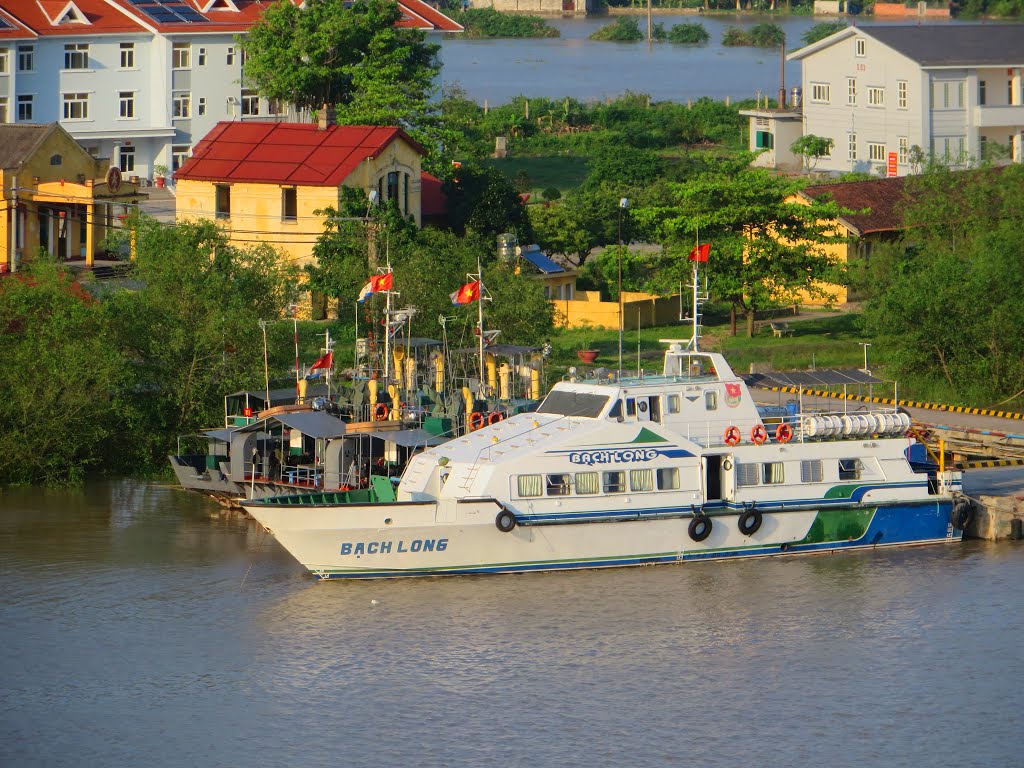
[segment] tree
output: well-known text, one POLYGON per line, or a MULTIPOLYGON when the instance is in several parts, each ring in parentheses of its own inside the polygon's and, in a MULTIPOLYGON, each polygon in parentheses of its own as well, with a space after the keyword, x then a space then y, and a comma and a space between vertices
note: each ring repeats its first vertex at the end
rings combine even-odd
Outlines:
POLYGON ((532 230, 524 203, 511 180, 500 171, 490 166, 468 163, 458 169, 457 176, 446 182, 442 188, 448 199, 448 214, 450 227, 458 234, 472 232, 492 243, 496 242, 497 235, 508 232, 516 233, 520 242, 528 242, 532 236, 532 230))
POLYGON ((5 484, 80 481, 87 469, 99 466, 109 437, 119 428, 112 397, 123 387, 126 363, 112 336, 108 317, 99 303, 55 263, 42 253, 26 263, 21 273, 0 280, 0 325, 5 339, 0 346, 0 389, 4 394, 4 404, 0 411, 0 476, 5 484))
POLYGON ((805 44, 809 45, 847 28, 847 22, 837 20, 817 23, 802 34, 802 39, 805 44))
POLYGON ((676 286, 690 274, 688 255, 699 233, 700 242, 711 242, 711 260, 708 267, 713 295, 731 307, 732 333, 736 333, 736 314, 745 313, 748 335, 753 335, 755 311, 774 306, 800 303, 804 296, 828 297, 825 284, 840 284, 846 279, 838 262, 822 246, 841 241, 828 226, 841 212, 834 203, 813 201, 808 206, 793 199, 801 184, 749 166, 752 155, 745 153, 734 158, 719 160, 704 173, 690 181, 669 185, 673 196, 672 205, 662 208, 647 207, 635 209, 631 215, 658 232, 664 249, 658 279, 666 287, 676 286))
MULTIPOLYGON (((595 248, 618 242, 619 203, 620 197, 617 190, 606 187, 589 187, 575 190, 566 195, 563 199, 548 206, 529 206, 529 213, 538 244, 546 253, 563 255, 578 267, 582 267, 595 248)), ((623 238, 626 243, 630 240, 630 218, 623 217, 623 238)))
POLYGON ((790 151, 802 157, 802 166, 805 172, 812 170, 821 157, 829 156, 834 145, 834 140, 830 138, 817 136, 812 134, 807 134, 800 137, 791 144, 790 151))

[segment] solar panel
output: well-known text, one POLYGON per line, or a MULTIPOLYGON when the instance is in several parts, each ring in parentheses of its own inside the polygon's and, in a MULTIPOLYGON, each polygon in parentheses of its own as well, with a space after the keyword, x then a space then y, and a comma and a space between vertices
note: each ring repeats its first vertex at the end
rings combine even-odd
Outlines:
POLYGON ((208 20, 194 9, 183 4, 169 4, 165 6, 172 10, 185 21, 190 22, 207 22, 208 20))
POLYGON ((128 0, 135 9, 144 13, 159 23, 205 23, 210 21, 194 9, 178 0, 128 0))

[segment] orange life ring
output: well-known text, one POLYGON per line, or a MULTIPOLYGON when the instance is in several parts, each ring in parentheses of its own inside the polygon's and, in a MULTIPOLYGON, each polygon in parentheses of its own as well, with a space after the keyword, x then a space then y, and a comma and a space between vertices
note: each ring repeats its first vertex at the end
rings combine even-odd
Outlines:
POLYGON ((374 411, 374 420, 386 420, 389 414, 389 410, 386 404, 381 402, 376 404, 374 411))
POLYGON ((793 431, 789 424, 785 423, 780 423, 775 432, 775 437, 778 442, 783 443, 787 443, 793 438, 793 431))
POLYGON ((503 420, 504 416, 500 411, 494 411, 489 414, 487 424, 491 425, 495 424, 503 420))
POLYGON ((485 422, 483 414, 478 412, 471 413, 469 422, 471 431, 475 431, 483 427, 485 422))
POLYGON ((754 444, 759 445, 763 444, 767 439, 768 436, 765 427, 761 424, 756 424, 751 431, 751 439, 754 444))
POLYGON ((741 433, 738 427, 734 426, 729 426, 725 432, 725 442, 727 445, 734 446, 740 442, 741 438, 741 433))

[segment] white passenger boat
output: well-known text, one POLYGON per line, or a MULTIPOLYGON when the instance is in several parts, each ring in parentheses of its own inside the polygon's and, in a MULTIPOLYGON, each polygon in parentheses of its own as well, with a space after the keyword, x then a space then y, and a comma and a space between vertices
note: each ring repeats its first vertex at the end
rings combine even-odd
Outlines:
POLYGON ((698 351, 696 327, 693 340, 668 342, 662 375, 563 381, 554 387, 535 413, 521 414, 422 452, 411 461, 397 489, 385 478, 375 478, 371 488, 356 491, 297 495, 244 502, 243 507, 318 578, 362 578, 536 571, 657 564, 720 558, 767 556, 959 541, 970 514, 970 504, 961 494, 961 473, 913 460, 923 447, 907 434, 910 418, 895 410, 841 414, 803 412, 767 425, 743 380, 733 373, 723 355, 698 351))

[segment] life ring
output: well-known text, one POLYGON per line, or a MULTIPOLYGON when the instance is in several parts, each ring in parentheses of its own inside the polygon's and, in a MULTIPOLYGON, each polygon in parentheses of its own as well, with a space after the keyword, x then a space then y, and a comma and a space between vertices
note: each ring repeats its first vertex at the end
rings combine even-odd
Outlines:
POLYGON ((967 525, 969 525, 973 518, 973 506, 969 499, 960 496, 954 503, 951 518, 954 528, 961 530, 965 529, 967 525))
POLYGON ((734 446, 740 442, 741 438, 741 433, 738 427, 733 425, 728 427, 725 432, 725 442, 727 445, 734 446))
POLYGON ((479 412, 472 412, 469 421, 471 431, 475 431, 483 427, 485 422, 483 414, 479 412))
POLYGON ((498 513, 495 519, 495 524, 498 530, 505 533, 511 532, 515 528, 517 521, 515 515, 503 507, 498 513))
POLYGON ((708 538, 712 530, 713 524, 710 518, 702 512, 696 512, 688 527, 688 536, 695 542, 701 542, 708 538))
POLYGON ((490 426, 503 420, 504 416, 501 411, 494 411, 489 414, 487 422, 490 426))
POLYGON ((763 444, 767 439, 768 436, 765 427, 761 424, 756 424, 751 430, 751 439, 754 444, 759 445, 763 444))
POLYGON ((787 443, 793 438, 793 432, 791 426, 786 423, 780 423, 775 432, 775 437, 778 442, 783 443, 787 443))
POLYGON ((750 536, 757 532, 761 526, 763 521, 763 517, 761 512, 753 508, 751 508, 742 513, 738 520, 738 526, 741 533, 746 536, 750 536))
POLYGON ((389 409, 385 403, 380 402, 375 405, 374 412, 374 420, 381 421, 386 420, 389 414, 389 409))

